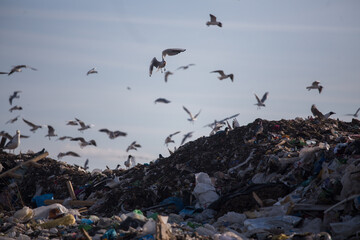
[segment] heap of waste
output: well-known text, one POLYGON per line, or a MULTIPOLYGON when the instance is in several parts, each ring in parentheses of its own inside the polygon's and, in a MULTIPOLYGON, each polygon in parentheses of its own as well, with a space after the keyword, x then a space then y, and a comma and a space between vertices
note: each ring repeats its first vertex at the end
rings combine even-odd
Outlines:
POLYGON ((1 239, 158 239, 360 239, 360 121, 353 119, 350 123, 331 119, 324 120, 296 118, 292 120, 268 121, 257 118, 253 123, 226 131, 220 131, 210 137, 203 137, 182 146, 167 158, 159 158, 148 164, 139 164, 132 168, 88 172, 81 167, 70 165, 46 157, 46 152, 16 155, 0 152, 0 219, 0 235, 1 239))

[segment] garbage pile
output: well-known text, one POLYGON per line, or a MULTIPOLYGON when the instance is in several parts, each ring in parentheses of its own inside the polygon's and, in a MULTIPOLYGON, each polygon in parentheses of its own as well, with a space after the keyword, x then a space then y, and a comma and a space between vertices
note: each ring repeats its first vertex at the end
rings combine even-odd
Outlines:
POLYGON ((253 123, 226 131, 222 129, 213 135, 197 139, 182 146, 168 157, 156 159, 148 164, 139 164, 130 169, 111 169, 89 172, 79 166, 73 166, 45 157, 39 160, 35 158, 44 153, 15 155, 0 152, 0 206, 1 210, 0 237, 23 239, 176 239, 360 239, 360 123, 357 119, 347 122, 331 119, 324 120, 296 118, 292 120, 269 121, 257 118, 253 123), (16 171, 10 171, 20 165, 16 171), (31 164, 24 163, 37 160, 31 164))

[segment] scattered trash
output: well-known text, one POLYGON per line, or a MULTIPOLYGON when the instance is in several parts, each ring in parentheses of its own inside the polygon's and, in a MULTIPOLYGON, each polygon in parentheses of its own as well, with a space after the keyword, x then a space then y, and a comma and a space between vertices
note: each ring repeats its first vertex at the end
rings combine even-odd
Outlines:
POLYGON ((90 172, 79 166, 74 166, 46 157, 49 153, 14 155, 0 151, 0 209, 0 238, 31 239, 181 239, 332 239, 357 239, 360 233, 360 121, 344 122, 332 119, 322 120, 297 118, 292 120, 269 121, 258 119, 245 126, 236 125, 232 130, 201 138, 183 145, 167 158, 163 157, 146 164, 140 164, 128 169, 119 168, 102 170, 96 169, 90 172))

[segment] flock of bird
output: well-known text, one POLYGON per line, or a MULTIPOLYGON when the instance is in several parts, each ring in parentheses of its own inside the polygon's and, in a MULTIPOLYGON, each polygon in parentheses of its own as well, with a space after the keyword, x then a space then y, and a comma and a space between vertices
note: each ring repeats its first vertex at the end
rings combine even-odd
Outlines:
MULTIPOLYGON (((187 49, 179 48, 169 48, 162 51, 160 61, 155 57, 152 58, 149 68, 149 76, 151 77, 154 69, 163 73, 165 82, 168 82, 169 76, 175 73, 166 70, 167 63, 164 59, 168 56, 174 56, 185 52, 187 49)), ((20 138, 26 138, 30 136, 20 135, 20 130, 16 130, 16 135, 12 136, 4 131, 0 132, 0 136, 3 137, 1 141, 0 148, 14 151, 20 144, 20 138)), ((236 119, 239 114, 234 115, 206 125, 203 127, 211 127, 210 135, 216 134, 222 127, 227 125, 227 131, 240 126, 236 119), (232 119, 232 127, 227 121, 232 119)), ((44 136, 50 139, 58 136, 52 126, 43 124, 39 125, 22 118, 23 122, 30 127, 30 131, 34 133, 39 129, 47 126, 47 134, 44 136)), ((79 143, 80 148, 91 146, 96 147, 97 143, 94 139, 86 140, 82 137, 61 136, 56 139, 60 141, 69 140, 79 143)), ((95 126, 92 124, 86 124, 78 118, 67 122, 66 125, 73 126, 78 126, 77 130, 82 132, 95 126)), ((106 134, 112 140, 119 137, 126 137, 128 133, 117 130, 112 131, 106 128, 101 128, 98 131, 106 134)), ((37 69, 26 65, 18 65, 11 68, 10 72, 0 72, 0 74, 5 74, 9 75, 20 72, 24 69, 29 69, 37 72, 37 69)), ((326 119, 336 113, 332 112, 324 114, 319 111, 315 105, 311 105, 311 111, 314 116, 321 119, 326 119)), ((234 79, 234 73, 227 74, 222 70, 216 70, 209 72, 218 74, 218 79, 223 80, 229 78, 233 83, 234 79)), ((269 96, 269 92, 265 92, 261 99, 254 93, 256 101, 255 105, 259 108, 265 107, 265 102, 269 96)), ((183 105, 183 109, 189 117, 187 120, 192 123, 196 122, 201 112, 201 108, 195 115, 183 105)), ((210 14, 210 21, 205 22, 207 26, 215 26, 222 27, 223 25, 214 15, 210 14)), ((311 85, 306 87, 308 91, 315 89, 321 94, 323 87, 319 81, 314 81, 311 85)), ((66 156, 81 157, 78 153, 71 151, 57 153, 58 159, 66 156)), ((168 135, 165 139, 165 145, 174 144, 173 136, 178 134, 182 131, 177 131, 168 135)), ((133 141, 126 149, 126 152, 132 151, 142 147, 137 141, 133 141)), ((11 107, 14 100, 20 98, 21 91, 15 91, 10 95, 9 100, 11 107)), ((128 159, 124 163, 125 167, 129 167, 135 164, 135 159, 132 155, 128 155, 128 159)), ((193 131, 183 134, 180 146, 193 136, 193 131)), ((154 103, 159 103, 168 104, 172 101, 164 98, 157 98, 154 103)), ((196 64, 192 63, 177 68, 176 70, 186 70, 196 64)), ((21 111, 23 107, 15 105, 9 109, 10 112, 17 111, 21 111)), ((19 115, 6 122, 6 124, 11 124, 17 121, 20 117, 19 115)), ((99 73, 95 68, 91 68, 86 74, 87 75, 99 73)), ((360 108, 353 114, 345 114, 351 116, 357 118, 360 110, 360 108)), ((173 152, 168 148, 170 154, 173 152)), ((87 159, 86 164, 89 164, 87 159)))

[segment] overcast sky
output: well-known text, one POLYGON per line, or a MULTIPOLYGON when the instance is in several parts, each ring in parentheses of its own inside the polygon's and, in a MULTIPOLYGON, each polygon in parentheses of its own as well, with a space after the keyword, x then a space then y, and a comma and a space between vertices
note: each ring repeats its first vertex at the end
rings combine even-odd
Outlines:
POLYGON ((162 1, 24 1, 1 0, 0 6, 0 72, 8 72, 15 65, 26 64, 39 70, 25 69, 21 72, 10 75, 0 75, 0 129, 14 135, 17 129, 30 138, 21 140, 21 145, 15 152, 39 151, 44 147, 55 160, 59 152, 74 151, 80 154, 81 158, 65 157, 59 160, 72 164, 83 165, 88 158, 90 169, 123 166, 128 154, 134 155, 138 163, 145 163, 156 159, 159 154, 169 156, 164 140, 169 134, 180 131, 169 148, 179 147, 184 134, 193 131, 193 137, 186 142, 209 135, 211 129, 205 124, 239 113, 237 119, 241 126, 260 118, 271 120, 305 118, 311 115, 310 107, 314 103, 323 114, 332 111, 337 113, 331 117, 347 121, 352 119, 344 114, 354 113, 360 105, 360 1, 289 1, 285 0, 271 1, 234 0, 162 1), (77 142, 44 138, 48 130, 44 128, 32 133, 22 118, 37 124, 53 126, 58 137, 65 136, 80 137, 97 142, 97 147, 90 146, 80 149, 77 142), (187 50, 175 56, 168 56, 166 70, 173 72, 166 84, 163 73, 155 71, 149 78, 149 66, 152 58, 161 59, 161 52, 167 48, 183 48, 187 50), (66 122, 76 118, 94 126, 82 133, 77 130, 78 126, 67 126, 66 122), (127 136, 112 140, 98 130, 102 128, 127 132, 127 136), (267 90, 269 93, 265 108, 257 109, 254 93, 261 97, 267 90), (230 79, 218 80, 213 70, 223 70, 234 75, 234 83, 230 79), (210 13, 215 15, 224 27, 206 26, 210 13), (305 90, 314 81, 320 81, 324 88, 321 94, 314 90, 305 90), (197 121, 190 124, 184 105, 194 114, 201 110, 197 121), (127 145, 136 140, 142 147, 135 151, 126 152, 127 145), (9 97, 15 90, 21 90, 20 97, 9 104, 9 97), (159 97, 171 100, 169 104, 153 103, 159 97), (87 71, 95 66, 99 74, 86 75, 87 71), (20 105, 24 110, 9 112, 10 107, 20 105), (185 71, 177 68, 191 63, 196 64, 185 71), (5 122, 19 115, 19 120, 11 124, 5 122))

